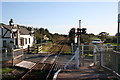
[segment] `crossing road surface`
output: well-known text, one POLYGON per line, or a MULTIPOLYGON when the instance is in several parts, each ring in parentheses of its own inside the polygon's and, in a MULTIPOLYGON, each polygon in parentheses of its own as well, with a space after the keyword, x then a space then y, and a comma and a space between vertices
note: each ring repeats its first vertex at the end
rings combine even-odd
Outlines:
POLYGON ((56 80, 119 80, 111 73, 108 72, 110 71, 106 71, 101 68, 101 69, 94 67, 89 68, 85 67, 80 67, 80 69, 73 70, 69 70, 68 68, 68 70, 64 70, 59 73, 56 80))

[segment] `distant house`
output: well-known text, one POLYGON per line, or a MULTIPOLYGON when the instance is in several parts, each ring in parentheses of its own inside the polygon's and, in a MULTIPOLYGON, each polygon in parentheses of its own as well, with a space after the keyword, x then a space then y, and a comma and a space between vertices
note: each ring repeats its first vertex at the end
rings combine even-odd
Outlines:
POLYGON ((46 34, 45 36, 44 34, 43 39, 45 40, 49 40, 49 39, 46 34))
POLYGON ((32 46, 34 42, 34 31, 31 27, 31 30, 28 30, 26 26, 16 25, 18 24, 14 25, 10 25, 2 24, 1 22, 0 27, 0 47, 5 48, 3 47, 8 48, 26 48, 29 46, 27 45, 32 46))
POLYGON ((20 43, 19 47, 27 48, 29 44, 30 47, 33 46, 34 42, 34 31, 32 31, 34 30, 30 31, 26 29, 28 28, 21 26, 19 30, 20 32, 20 43))

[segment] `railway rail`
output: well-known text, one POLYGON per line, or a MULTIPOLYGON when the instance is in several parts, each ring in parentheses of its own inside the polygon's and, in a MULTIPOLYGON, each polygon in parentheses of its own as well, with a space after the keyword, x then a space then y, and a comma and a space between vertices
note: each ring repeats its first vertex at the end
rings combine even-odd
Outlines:
POLYGON ((22 76, 19 80, 36 80, 40 79, 45 80, 52 79, 52 77, 54 73, 53 68, 54 70, 54 66, 57 64, 55 62, 59 56, 62 52, 64 48, 64 45, 60 46, 59 45, 63 42, 59 42, 59 44, 55 47, 52 48, 50 53, 45 56, 42 60, 36 63, 36 65, 35 65, 22 76), (59 51, 54 51, 56 47, 59 47, 59 51))

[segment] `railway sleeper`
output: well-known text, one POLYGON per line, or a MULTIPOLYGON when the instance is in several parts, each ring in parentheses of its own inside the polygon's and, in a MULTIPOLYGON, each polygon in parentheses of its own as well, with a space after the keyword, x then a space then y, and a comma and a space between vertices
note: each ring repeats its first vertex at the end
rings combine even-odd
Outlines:
POLYGON ((40 64, 34 68, 32 69, 35 71, 43 71, 49 69, 51 68, 49 67, 53 64, 44 63, 42 63, 40 64))
MULTIPOLYGON (((38 71, 35 70, 30 73, 29 77, 27 77, 23 80, 45 80, 47 75, 48 75, 48 74, 50 70, 51 69, 46 69, 41 71, 37 70, 38 71)), ((53 72, 52 73, 53 75, 53 72)), ((50 79, 50 78, 49 77, 49 79, 50 79)), ((51 79, 52 79, 52 78, 51 77, 51 79)))

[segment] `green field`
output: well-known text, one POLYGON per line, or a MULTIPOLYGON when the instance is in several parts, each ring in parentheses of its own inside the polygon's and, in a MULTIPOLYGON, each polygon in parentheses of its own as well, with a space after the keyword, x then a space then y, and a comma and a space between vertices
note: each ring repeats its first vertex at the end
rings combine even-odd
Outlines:
POLYGON ((104 43, 104 45, 109 44, 113 46, 117 46, 117 43, 104 43))

